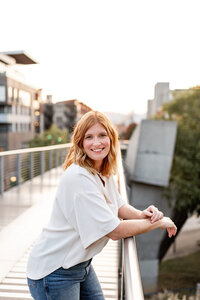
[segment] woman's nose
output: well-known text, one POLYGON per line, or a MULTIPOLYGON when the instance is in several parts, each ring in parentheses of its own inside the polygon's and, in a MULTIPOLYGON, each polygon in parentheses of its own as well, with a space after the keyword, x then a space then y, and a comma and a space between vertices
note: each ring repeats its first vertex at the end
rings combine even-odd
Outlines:
POLYGON ((93 141, 93 144, 96 145, 100 144, 100 139, 97 137, 95 137, 93 141))

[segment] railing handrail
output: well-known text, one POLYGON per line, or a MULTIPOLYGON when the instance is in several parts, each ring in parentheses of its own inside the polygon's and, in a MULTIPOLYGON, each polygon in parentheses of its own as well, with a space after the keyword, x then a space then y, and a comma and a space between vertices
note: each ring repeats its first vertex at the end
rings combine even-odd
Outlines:
MULTIPOLYGON (((126 300, 143 300, 144 298, 140 272, 137 254, 135 238, 129 237, 130 238, 123 239, 123 257, 122 257, 124 265, 124 272, 125 292, 126 300)), ((126 189, 126 185, 124 172, 121 158, 120 156, 119 163, 119 172, 118 181, 120 193, 128 205, 128 198, 126 189)))
MULTIPOLYGON (((0 156, 4 156, 11 155, 27 153, 34 152, 39 152, 51 150, 58 149, 66 148, 70 148, 72 145, 72 143, 66 143, 64 144, 60 144, 48 146, 32 147, 23 149, 19 149, 6 151, 2 151, 0 152, 0 156)), ((120 145, 120 149, 127 149, 127 145, 127 141, 122 141, 124 142, 121 144, 120 145), (124 144, 125 142, 126 142, 126 144, 124 144)))
POLYGON ((59 166, 63 164, 65 158, 72 144, 70 143, 66 143, 64 144, 60 144, 48 146, 30 148, 7 151, 0 152, 0 195, 3 195, 4 191, 5 191, 14 186, 19 185, 24 182, 31 179, 36 176, 41 175, 46 171, 59 166))
POLYGON ((4 151, 0 152, 0 156, 4 156, 20 154, 27 153, 35 152, 39 152, 51 150, 57 149, 68 148, 72 146, 72 143, 64 143, 66 144, 62 144, 49 146, 35 147, 31 148, 19 149, 7 151, 4 151))
MULTIPOLYGON (((137 254, 136 246, 135 242, 135 238, 130 237, 123 240, 123 249, 124 247, 123 256, 124 268, 125 288, 126 300, 143 300, 144 298, 142 286, 137 254)), ((65 143, 67 144, 62 144, 50 146, 39 147, 24 149, 13 150, 0 152, 0 158, 4 156, 12 155, 35 152, 39 152, 57 149, 69 148, 73 144, 69 143, 65 143)), ((119 163, 119 174, 118 178, 119 182, 119 189, 122 196, 124 200, 128 203, 128 199, 126 189, 125 177, 124 174, 121 155, 120 154, 119 163)), ((1 188, 2 190, 2 185, 1 188)))

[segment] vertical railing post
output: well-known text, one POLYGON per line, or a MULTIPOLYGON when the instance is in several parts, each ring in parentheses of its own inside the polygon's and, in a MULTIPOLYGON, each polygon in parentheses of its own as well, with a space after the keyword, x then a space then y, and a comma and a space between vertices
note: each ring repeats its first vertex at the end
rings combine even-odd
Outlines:
POLYGON ((57 169, 58 165, 58 153, 59 149, 55 149, 55 166, 57 169))
POLYGON ((40 153, 40 174, 43 175, 44 171, 44 153, 42 150, 40 153))
POLYGON ((30 166, 29 164, 30 168, 29 172, 30 180, 34 179, 33 178, 33 174, 34 166, 34 161, 33 152, 31 152, 30 155, 30 166))
POLYGON ((0 195, 2 195, 4 191, 4 160, 3 158, 5 157, 1 156, 0 159, 0 195))
POLYGON ((21 159, 20 154, 17 154, 17 162, 16 160, 17 168, 17 185, 20 185, 21 181, 21 159))
POLYGON ((52 152, 50 149, 48 152, 48 170, 51 170, 52 166, 52 152))
POLYGON ((60 156, 59 165, 63 164, 62 163, 63 149, 60 149, 60 156))

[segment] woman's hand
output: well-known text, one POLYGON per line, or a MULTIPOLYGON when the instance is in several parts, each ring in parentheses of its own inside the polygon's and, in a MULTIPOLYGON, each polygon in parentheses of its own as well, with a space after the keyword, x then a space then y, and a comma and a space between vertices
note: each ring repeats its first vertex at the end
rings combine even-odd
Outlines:
POLYGON ((152 224, 157 221, 162 219, 163 217, 163 213, 157 209, 158 208, 153 205, 152 205, 150 206, 146 209, 142 211, 142 217, 145 218, 149 217, 151 221, 152 224))
POLYGON ((168 232, 168 235, 171 239, 171 237, 176 235, 177 229, 177 228, 173 221, 168 217, 164 217, 160 220, 161 224, 161 229, 165 229, 166 228, 168 232))

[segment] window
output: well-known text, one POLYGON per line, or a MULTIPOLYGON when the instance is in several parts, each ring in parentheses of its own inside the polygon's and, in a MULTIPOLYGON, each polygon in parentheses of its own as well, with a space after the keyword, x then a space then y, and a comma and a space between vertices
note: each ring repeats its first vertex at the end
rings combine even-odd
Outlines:
POLYGON ((6 90, 5 86, 2 86, 1 84, 0 89, 0 102, 6 102, 6 90))
POLYGON ((8 100, 9 102, 13 102, 13 88, 12 87, 8 87, 8 100))
POLYGON ((7 127, 7 125, 0 125, 0 133, 7 133, 8 132, 7 127))
POLYGON ((11 106, 7 106, 6 108, 5 106, 5 111, 7 114, 11 114, 12 112, 12 107, 11 106))
POLYGON ((18 89, 16 88, 15 87, 13 91, 14 101, 16 101, 18 104, 18 89))
POLYGON ((25 91, 21 90, 19 90, 19 100, 20 104, 26 106, 30 107, 31 105, 31 94, 25 91))
POLYGON ((14 122, 12 125, 12 132, 16 132, 16 124, 14 122))

